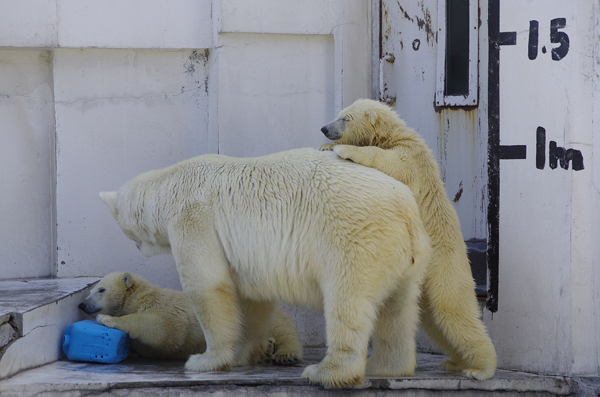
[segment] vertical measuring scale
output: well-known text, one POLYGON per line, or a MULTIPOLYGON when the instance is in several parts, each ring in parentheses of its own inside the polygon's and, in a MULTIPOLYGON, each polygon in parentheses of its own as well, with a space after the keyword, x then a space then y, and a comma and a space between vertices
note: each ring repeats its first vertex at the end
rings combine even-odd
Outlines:
MULTIPOLYGON (((561 271, 568 279, 571 259, 570 231, 571 227, 571 184, 574 173, 586 172, 586 154, 577 146, 576 131, 577 120, 574 108, 578 106, 578 77, 574 71, 578 65, 574 51, 577 47, 575 12, 569 2, 554 0, 524 2, 520 0, 489 0, 489 77, 488 204, 488 268, 489 272, 487 308, 496 313, 502 306, 503 298, 516 294, 526 301, 535 303, 537 299, 545 299, 544 305, 563 305, 549 290, 561 292, 561 271), (539 282, 548 271, 559 272, 548 284, 539 282)), ((528 306, 511 305, 512 315, 530 316, 528 306)))

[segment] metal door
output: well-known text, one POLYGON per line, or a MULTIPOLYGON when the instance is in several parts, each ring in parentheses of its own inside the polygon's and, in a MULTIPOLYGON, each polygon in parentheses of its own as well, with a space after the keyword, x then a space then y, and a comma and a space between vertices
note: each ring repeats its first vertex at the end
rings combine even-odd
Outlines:
POLYGON ((379 67, 378 76, 380 100, 390 104, 408 124, 423 136, 437 158, 448 195, 454 204, 459 216, 463 235, 468 245, 473 272, 477 282, 477 292, 481 296, 486 294, 487 180, 487 124, 479 122, 486 114, 485 106, 480 106, 480 98, 486 94, 480 89, 487 80, 487 76, 481 79, 480 41, 486 43, 486 28, 483 24, 477 0, 455 0, 451 2, 432 0, 379 0, 375 5, 379 12, 380 31, 379 44, 379 67), (462 75, 463 83, 451 85, 459 80, 453 74, 449 60, 454 56, 454 49, 462 52, 462 75), (452 25, 459 18, 461 23, 452 25), (461 30, 461 25, 469 28, 461 30))

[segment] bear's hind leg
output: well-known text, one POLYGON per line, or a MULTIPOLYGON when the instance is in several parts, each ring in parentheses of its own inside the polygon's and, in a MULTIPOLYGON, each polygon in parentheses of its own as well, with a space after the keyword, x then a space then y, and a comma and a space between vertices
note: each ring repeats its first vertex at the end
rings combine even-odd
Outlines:
POLYGON ((246 299, 241 299, 241 305, 243 317, 242 336, 238 343, 237 366, 244 366, 260 363, 266 364, 271 362, 271 356, 268 351, 270 346, 268 338, 272 320, 273 310, 276 304, 269 302, 258 302, 246 299))
POLYGON ((435 323, 434 318, 430 315, 425 315, 426 313, 430 314, 432 311, 427 298, 422 294, 420 305, 422 310, 421 317, 421 326, 429 338, 449 356, 449 359, 445 360, 440 363, 440 368, 447 371, 461 371, 468 366, 462 359, 457 350, 446 340, 442 331, 439 326, 435 323))
POLYGON ((273 314, 272 323, 272 327, 269 334, 274 343, 274 351, 271 352, 271 359, 274 364, 285 365, 292 365, 303 361, 303 353, 302 346, 297 331, 293 322, 289 315, 285 312, 281 306, 276 305, 273 314))
POLYGON ((479 310, 474 291, 471 287, 461 289, 459 285, 432 286, 428 284, 427 280, 423 289, 422 310, 423 327, 428 336, 442 347, 451 358, 441 363, 441 368, 452 371, 462 371, 465 375, 478 380, 485 380, 490 378, 494 375, 496 368, 496 353, 493 345, 478 314, 479 310))
POLYGON ((372 330, 378 304, 368 297, 376 294, 372 291, 367 291, 365 286, 351 285, 329 285, 322 288, 327 292, 324 296, 324 303, 328 349, 325 357, 320 363, 308 366, 303 372, 302 377, 308 378, 311 384, 320 384, 326 388, 359 387, 363 384, 369 337, 372 330))
POLYGON ((420 284, 413 279, 404 279, 398 288, 383 304, 373 331, 372 340, 372 353, 367 361, 366 370, 366 376, 389 377, 413 376, 416 365, 416 333, 419 313, 418 300, 420 293, 420 284))

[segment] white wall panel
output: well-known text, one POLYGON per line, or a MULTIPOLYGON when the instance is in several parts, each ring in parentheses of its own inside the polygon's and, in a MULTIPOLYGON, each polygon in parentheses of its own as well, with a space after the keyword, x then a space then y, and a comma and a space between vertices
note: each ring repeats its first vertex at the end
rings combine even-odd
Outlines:
POLYGON ((256 156, 293 148, 311 146, 316 147, 327 141, 319 129, 334 116, 334 67, 333 52, 334 44, 332 36, 223 34, 219 53, 219 115, 219 152, 230 156, 256 156))
POLYGON ((4 46, 9 47, 53 47, 57 45, 57 23, 56 0, 1 0, 0 5, 0 47, 4 46))
POLYGON ((53 196, 54 192, 54 117, 52 99, 51 56, 47 51, 22 51, 2 50, 0 54, 0 137, 2 141, 0 148, 0 259, 0 279, 51 276, 54 259, 55 247, 53 196))
POLYGON ((172 0, 168 1, 152 0, 102 0, 92 1, 70 0, 56 0, 58 5, 57 9, 58 21, 58 43, 60 47, 139 48, 210 48, 212 44, 211 0, 172 0))
POLYGON ((222 11, 221 32, 268 33, 309 34, 331 34, 334 25, 333 0, 305 0, 301 1, 293 0, 256 0, 252 1, 242 0, 221 0, 222 11))
POLYGON ((171 256, 162 256, 146 259, 122 233, 98 195, 101 190, 116 190, 126 181, 141 172, 167 166, 187 158, 206 153, 208 96, 205 83, 207 54, 193 50, 170 51, 144 50, 80 50, 63 49, 55 51, 54 61, 56 96, 57 144, 58 277, 68 277, 86 275, 102 276, 111 271, 135 271, 144 275, 155 283, 173 288, 179 288, 178 278, 171 256))

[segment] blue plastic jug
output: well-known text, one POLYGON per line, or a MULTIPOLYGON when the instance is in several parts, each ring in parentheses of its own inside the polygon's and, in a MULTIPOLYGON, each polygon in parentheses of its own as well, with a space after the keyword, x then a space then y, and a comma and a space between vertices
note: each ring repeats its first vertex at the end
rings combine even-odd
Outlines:
POLYGON ((94 321, 88 320, 85 320, 71 324, 67 327, 64 334, 62 342, 62 348, 68 359, 74 361, 82 361, 106 363, 117 363, 123 360, 127 357, 130 339, 127 333, 119 330, 106 327, 94 321))

